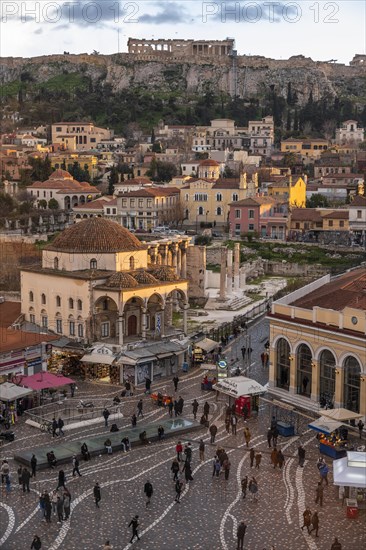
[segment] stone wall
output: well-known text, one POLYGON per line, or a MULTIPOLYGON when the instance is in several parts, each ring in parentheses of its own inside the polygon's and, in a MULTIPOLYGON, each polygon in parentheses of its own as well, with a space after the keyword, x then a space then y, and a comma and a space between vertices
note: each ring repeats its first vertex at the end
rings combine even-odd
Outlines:
POLYGON ((189 246, 187 250, 187 278, 189 283, 188 286, 188 295, 190 302, 194 301, 197 303, 204 304, 206 300, 205 289, 206 258, 206 246, 189 246))
POLYGON ((288 276, 293 277, 297 276, 302 277, 319 277, 324 275, 328 272, 327 268, 321 266, 315 265, 308 265, 293 263, 274 262, 265 260, 264 259, 263 264, 264 271, 266 275, 283 276, 288 276))

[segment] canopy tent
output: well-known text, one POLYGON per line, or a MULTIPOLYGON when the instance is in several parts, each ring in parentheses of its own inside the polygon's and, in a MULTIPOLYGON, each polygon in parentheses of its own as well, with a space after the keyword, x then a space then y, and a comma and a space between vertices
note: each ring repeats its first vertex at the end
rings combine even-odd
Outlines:
POLYGON ((27 388, 31 388, 33 390, 40 390, 58 387, 67 385, 75 383, 72 379, 67 377, 55 375, 51 373, 47 372, 40 372, 30 376, 24 377, 20 382, 21 385, 27 388))
POLYGON ((318 432, 323 433, 328 435, 330 434, 339 428, 342 424, 343 423, 322 416, 316 420, 315 420, 309 424, 308 423, 308 427, 318 432))
POLYGON ((236 398, 240 396, 245 396, 260 395, 266 393, 266 388, 265 388, 255 380, 242 376, 238 376, 236 377, 228 378, 220 380, 211 388, 225 394, 236 398))
POLYGON ((32 393, 32 389, 23 388, 8 382, 6 382, 0 385, 0 401, 7 402, 14 401, 32 393))
POLYGON ((196 343, 195 344, 195 345, 203 350, 208 353, 212 351, 219 346, 219 343, 208 338, 206 338, 196 343))
POLYGON ((334 485, 341 486, 361 488, 366 488, 366 452, 347 452, 347 457, 336 460, 333 463, 333 475, 334 485))
POLYGON ((116 355, 109 355, 97 353, 89 353, 91 354, 86 354, 79 360, 83 363, 103 364, 110 365, 115 361, 116 357, 116 355))
POLYGON ((362 418, 363 415, 347 409, 343 408, 338 408, 334 409, 329 409, 322 411, 322 415, 328 418, 342 422, 343 422, 354 419, 362 418))

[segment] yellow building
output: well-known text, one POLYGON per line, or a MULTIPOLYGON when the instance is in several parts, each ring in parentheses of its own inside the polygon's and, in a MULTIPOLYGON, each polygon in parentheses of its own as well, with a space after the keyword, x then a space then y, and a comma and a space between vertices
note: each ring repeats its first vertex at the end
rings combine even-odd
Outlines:
POLYGON ((289 138, 281 141, 281 153, 290 153, 301 154, 302 160, 305 161, 309 159, 313 160, 314 159, 320 158, 321 154, 329 148, 329 141, 325 139, 321 138, 301 139, 293 138, 289 138))
POLYGON ((337 407, 343 407, 366 415, 366 268, 360 267, 335 278, 328 275, 274 302, 269 316, 270 324, 270 361, 269 384, 271 394, 295 405, 318 411, 321 397, 327 399, 337 407))
POLYGON ((276 199, 281 200, 287 200, 290 208, 296 207, 297 208, 305 208, 306 204, 306 184, 304 180, 300 177, 291 177, 284 179, 279 182, 272 183, 268 185, 268 195, 276 199))
POLYGON ((75 162, 79 163, 81 168, 84 169, 86 167, 92 179, 98 175, 98 158, 93 155, 87 155, 78 153, 64 153, 50 154, 49 158, 51 162, 52 168, 57 169, 65 167, 64 170, 69 170, 75 162))
POLYGON ((321 208, 293 208, 288 219, 288 227, 289 233, 298 232, 303 233, 309 231, 316 233, 322 231, 349 232, 349 209, 335 209, 337 210, 321 208))

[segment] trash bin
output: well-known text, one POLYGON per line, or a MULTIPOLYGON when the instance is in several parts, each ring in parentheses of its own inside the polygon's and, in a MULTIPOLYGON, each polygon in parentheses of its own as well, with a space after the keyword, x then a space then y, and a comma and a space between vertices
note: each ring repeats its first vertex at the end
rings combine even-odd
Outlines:
POLYGON ((358 505, 357 500, 353 499, 346 499, 346 517, 352 519, 356 519, 358 516, 358 505))

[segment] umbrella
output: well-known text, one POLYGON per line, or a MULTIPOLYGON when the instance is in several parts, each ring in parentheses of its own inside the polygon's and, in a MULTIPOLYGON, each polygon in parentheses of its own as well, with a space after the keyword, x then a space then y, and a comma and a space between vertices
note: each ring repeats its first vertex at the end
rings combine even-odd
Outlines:
POLYGON ((323 416, 307 425, 309 426, 308 427, 312 429, 321 433, 327 434, 329 435, 330 434, 339 428, 342 424, 342 423, 323 416))
POLYGON ((328 418, 342 422, 349 420, 355 419, 362 418, 363 415, 347 409, 343 408, 339 408, 335 409, 329 409, 322 411, 322 415, 328 418))

